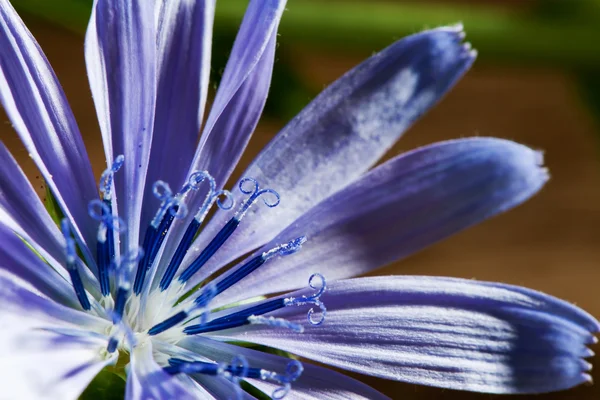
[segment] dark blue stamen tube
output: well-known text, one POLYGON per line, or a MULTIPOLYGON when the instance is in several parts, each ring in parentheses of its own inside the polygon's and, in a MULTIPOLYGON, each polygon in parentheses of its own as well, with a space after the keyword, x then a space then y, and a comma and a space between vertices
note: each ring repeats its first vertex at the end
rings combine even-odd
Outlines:
POLYGON ((175 358, 171 358, 169 361, 169 366, 164 368, 165 372, 172 374, 176 374, 181 372, 184 370, 189 373, 198 373, 207 375, 211 375, 215 376, 219 374, 221 366, 215 363, 210 363, 198 361, 187 361, 175 358))
POLYGON ((152 327, 148 332, 149 335, 152 336, 156 335, 165 331, 185 320, 189 316, 185 311, 181 311, 173 316, 158 324, 152 327))
POLYGON ((196 259, 180 276, 178 280, 182 284, 188 281, 216 252, 231 235, 239 225, 239 220, 234 217, 228 221, 196 259))
POLYGON ((237 327, 248 324, 248 317, 252 315, 260 315, 277 310, 286 306, 284 299, 275 299, 256 306, 251 307, 223 317, 214 320, 207 323, 188 326, 184 328, 183 332, 189 335, 210 332, 237 327))
POLYGON ((214 293, 204 292, 194 300, 197 305, 204 305, 208 301, 232 286, 257 269, 265 263, 266 259, 261 255, 254 258, 217 283, 214 293))
POLYGON ((127 300, 128 290, 120 287, 117 291, 114 309, 113 322, 115 324, 119 322, 122 318, 124 311, 125 305, 127 300))
POLYGON ((76 295, 81 305, 84 310, 90 310, 91 306, 88 298, 85 292, 85 289, 78 270, 76 265, 71 263, 67 263, 67 269, 69 273, 76 295))
POLYGON ((109 342, 107 347, 107 351, 108 353, 112 353, 116 350, 118 345, 118 340, 115 338, 113 337, 109 339, 109 342))
MULTIPOLYGON (((106 240, 103 242, 97 241, 97 249, 98 271, 100 288, 103 296, 107 296, 110 292, 109 268, 115 256, 114 239, 114 232, 111 224, 106 224, 106 240)), ((103 217, 112 218, 112 208, 110 200, 103 200, 103 203, 106 207, 102 209, 102 213, 103 217)))
POLYGON ((201 223, 194 218, 190 223, 169 264, 160 282, 160 290, 165 291, 170 285, 176 273, 192 243, 197 233, 201 223))
POLYGON ((150 225, 147 229, 145 236, 143 245, 144 255, 140 261, 139 261, 133 288, 136 295, 141 293, 147 271, 151 267, 158 252, 174 219, 174 214, 178 211, 178 206, 173 206, 163 217, 157 229, 150 225))
POLYGON ((254 379, 261 379, 263 369, 259 368, 250 368, 245 366, 235 365, 229 365, 223 366, 218 364, 199 361, 187 361, 175 358, 168 359, 169 366, 164 368, 165 372, 172 374, 175 374, 183 372, 192 373, 197 373, 216 376, 222 371, 226 371, 235 376, 254 379))

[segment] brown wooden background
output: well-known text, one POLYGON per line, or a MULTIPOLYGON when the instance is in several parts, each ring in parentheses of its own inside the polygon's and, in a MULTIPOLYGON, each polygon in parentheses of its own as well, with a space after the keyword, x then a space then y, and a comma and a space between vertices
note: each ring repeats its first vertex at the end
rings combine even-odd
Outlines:
MULTIPOLYGON (((376 272, 380 274, 415 274, 442 275, 498 281, 527 286, 570 300, 600 318, 600 248, 600 127, 595 124, 579 98, 572 78, 559 71, 536 69, 503 68, 478 64, 448 97, 412 129, 389 154, 394 155, 416 146, 446 139, 476 135, 505 137, 543 150, 553 178, 544 190, 525 205, 447 240, 409 259, 376 272)), ((36 21, 29 21, 29 26, 47 54, 62 83, 76 115, 96 172, 100 174, 104 161, 98 128, 84 69, 82 37, 36 21)), ((305 49, 295 49, 298 69, 309 84, 319 90, 369 54, 348 57, 314 53, 305 49)), ((497 396, 457 392, 364 378, 367 382, 395 399, 493 399, 497 396)), ((246 164, 286 121, 262 121, 241 164, 246 164)), ((32 178, 36 179, 36 171, 26 153, 19 145, 6 117, 1 116, 0 137, 9 144, 32 178)), ((600 386, 584 386, 571 391, 556 394, 535 396, 539 399, 600 399, 600 386)), ((600 377, 600 362, 595 360, 597 381, 600 377)), ((37 186, 42 189, 38 177, 37 186)))

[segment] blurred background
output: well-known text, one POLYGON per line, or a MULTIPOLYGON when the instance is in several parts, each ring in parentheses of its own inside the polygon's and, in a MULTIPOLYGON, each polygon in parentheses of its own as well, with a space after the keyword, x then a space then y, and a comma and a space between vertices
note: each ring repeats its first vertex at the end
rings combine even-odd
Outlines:
MULTIPOLYGON (((479 50, 479 58, 473 69, 439 105, 412 128, 390 152, 388 157, 434 141, 476 135, 508 138, 545 151, 546 161, 553 178, 540 194, 521 207, 453 237, 401 262, 379 270, 375 274, 410 274, 441 275, 497 281, 526 286, 566 299, 600 318, 600 0, 498 0, 476 1, 290 0, 282 21, 274 77, 266 112, 241 163, 244 167, 284 124, 328 84, 362 60, 405 35, 430 27, 459 22, 464 22, 468 40, 479 50)), ((89 15, 91 0, 13 0, 42 46, 62 83, 77 118, 97 176, 105 166, 98 127, 85 72, 83 54, 83 34, 89 15)), ((217 6, 212 80, 217 85, 245 7, 244 0, 221 0, 217 6)), ((456 392, 360 377, 366 382, 395 399, 496 399, 500 396, 456 392)), ((41 196, 45 194, 44 184, 26 153, 19 143, 6 117, 1 115, 0 134, 37 185, 41 196)), ((534 396, 538 399, 600 399, 600 386, 587 385, 566 392, 534 396)), ((600 362, 596 359, 595 377, 600 382, 600 362)))

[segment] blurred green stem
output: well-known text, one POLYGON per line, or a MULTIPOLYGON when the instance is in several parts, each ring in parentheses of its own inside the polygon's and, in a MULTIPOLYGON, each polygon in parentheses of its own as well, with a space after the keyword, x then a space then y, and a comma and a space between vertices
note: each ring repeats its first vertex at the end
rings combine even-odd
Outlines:
MULTIPOLYGON (((424 28, 459 22, 463 23, 468 34, 468 39, 480 52, 483 59, 523 64, 524 62, 571 68, 588 69, 600 67, 600 15, 595 12, 586 13, 585 18, 576 18, 581 13, 574 13, 575 17, 549 18, 525 11, 515 12, 482 6, 478 7, 445 3, 432 4, 364 1, 360 2, 345 2, 326 0, 290 0, 280 30, 283 43, 307 45, 324 49, 369 52, 381 49, 396 39, 424 28)), ((61 24, 74 31, 83 32, 89 18, 90 0, 14 0, 15 6, 21 10, 61 24)), ((215 29, 233 32, 237 29, 248 0, 220 0, 217 6, 215 29)), ((597 11, 595 0, 589 0, 591 11, 597 11)))

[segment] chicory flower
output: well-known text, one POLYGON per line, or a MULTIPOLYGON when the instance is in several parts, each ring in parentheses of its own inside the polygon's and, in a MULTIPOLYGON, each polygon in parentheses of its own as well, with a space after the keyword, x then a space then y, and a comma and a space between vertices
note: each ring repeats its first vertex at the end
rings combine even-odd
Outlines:
POLYGON ((92 92, 101 127, 107 168, 96 185, 82 139, 63 92, 42 51, 7 0, 0 0, 0 98, 16 131, 47 182, 64 218, 56 225, 4 144, 0 146, 0 355, 1 399, 76 399, 101 369, 127 367, 126 399, 204 399, 251 398, 246 385, 275 398, 324 399, 387 398, 353 378, 292 356, 379 377, 455 389, 497 393, 536 393, 564 389, 590 380, 586 361, 599 323, 579 308, 541 293, 511 285, 447 278, 403 276, 355 278, 523 202, 542 187, 548 176, 538 152, 513 142, 490 138, 471 138, 438 143, 409 152, 368 171, 412 123, 438 101, 468 69, 475 58, 459 26, 440 28, 409 36, 368 59, 327 88, 279 133, 252 163, 232 191, 223 190, 260 117, 268 92, 276 45, 277 29, 286 1, 251 0, 206 122, 202 122, 207 95, 214 0, 95 0, 84 48, 92 92))

